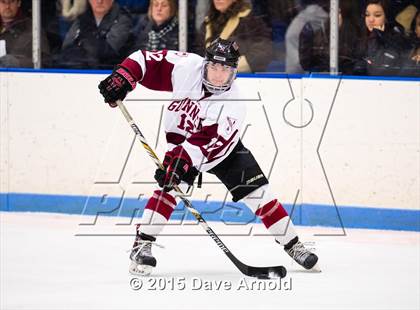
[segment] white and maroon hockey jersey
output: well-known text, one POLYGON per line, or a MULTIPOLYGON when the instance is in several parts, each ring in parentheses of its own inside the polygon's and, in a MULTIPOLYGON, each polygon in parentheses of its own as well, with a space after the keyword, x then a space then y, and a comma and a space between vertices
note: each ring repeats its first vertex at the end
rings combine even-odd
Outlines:
POLYGON ((173 93, 173 101, 165 105, 164 116, 165 132, 169 150, 181 144, 192 160, 194 166, 201 171, 206 171, 214 167, 229 155, 239 140, 241 128, 245 118, 245 104, 239 100, 240 93, 235 81, 229 90, 219 95, 213 95, 206 97, 202 83, 202 74, 203 58, 195 54, 165 50, 156 52, 142 51, 137 51, 124 60, 121 65, 130 71, 139 83, 150 89, 160 91, 169 91, 173 93))

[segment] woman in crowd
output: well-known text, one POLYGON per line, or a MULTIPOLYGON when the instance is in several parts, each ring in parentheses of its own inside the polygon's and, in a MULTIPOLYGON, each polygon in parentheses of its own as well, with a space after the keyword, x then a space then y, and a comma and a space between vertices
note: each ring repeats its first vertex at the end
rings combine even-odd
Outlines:
POLYGON ((366 3, 364 19, 364 28, 362 31, 362 37, 358 45, 357 56, 358 60, 353 71, 357 74, 378 75, 398 75, 404 60, 404 55, 409 48, 408 41, 405 39, 403 27, 397 23, 387 19, 387 2, 384 0, 368 0, 366 3))
POLYGON ((225 39, 233 40, 237 42, 243 55, 240 59, 238 68, 238 72, 256 72, 265 71, 267 66, 272 59, 272 52, 271 31, 262 18, 253 15, 251 6, 248 1, 242 0, 213 0, 200 32, 197 37, 197 45, 195 49, 198 54, 203 54, 206 47, 218 37, 225 39))
POLYGON ((171 50, 179 50, 178 35, 178 31, 177 6, 175 0, 151 0, 148 11, 148 19, 142 22, 135 28, 134 32, 136 36, 135 42, 133 50, 149 50, 149 51, 166 49, 171 50))

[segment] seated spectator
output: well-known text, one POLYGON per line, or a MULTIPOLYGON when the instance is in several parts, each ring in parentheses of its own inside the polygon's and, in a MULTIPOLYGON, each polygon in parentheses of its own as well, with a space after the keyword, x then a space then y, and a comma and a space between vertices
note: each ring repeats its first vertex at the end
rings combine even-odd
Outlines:
POLYGON ((138 29, 134 30, 137 35, 135 39, 134 50, 139 50, 139 49, 152 51, 155 50, 161 50, 165 49, 172 50, 178 50, 179 46, 178 41, 178 29, 177 8, 175 0, 152 0, 149 5, 148 16, 147 20, 138 29))
MULTIPOLYGON (((32 56, 32 22, 31 18, 25 16, 20 9, 21 4, 21 0, 0 0, 0 67, 33 67, 32 56)), ((43 58, 45 60, 48 56, 49 51, 48 44, 45 33, 41 34, 43 58)))
POLYGON ((364 28, 362 31, 362 37, 358 45, 357 54, 358 60, 355 66, 354 70, 356 74, 381 75, 397 75, 400 71, 403 60, 403 56, 406 52, 408 48, 408 43, 404 36, 404 30, 402 26, 394 22, 388 22, 386 16, 387 8, 385 0, 368 0, 365 9, 364 28))
MULTIPOLYGON (((321 24, 312 22, 307 23, 304 27, 300 35, 299 48, 299 58, 301 66, 305 71, 312 72, 330 72, 330 20, 328 19, 321 24)), ((357 21, 357 12, 353 10, 352 0, 341 0, 339 14, 339 50, 338 55, 339 65, 338 69, 340 73, 349 75, 352 74, 355 60, 354 51, 354 47, 357 43, 357 41, 360 36, 360 32, 357 21)))
POLYGON ((315 29, 320 27, 314 25, 324 25, 326 20, 328 19, 329 4, 329 0, 305 0, 306 5, 303 10, 299 12, 297 16, 292 21, 287 29, 285 41, 286 51, 285 64, 287 73, 296 74, 304 73, 304 70, 301 65, 299 57, 299 42, 300 35, 305 25, 311 23, 315 29))
POLYGON ((271 31, 262 18, 254 16, 250 4, 244 0, 212 0, 209 11, 198 35, 195 49, 197 53, 202 55, 207 46, 218 37, 225 39, 235 40, 238 44, 242 55, 239 62, 238 69, 239 72, 256 72, 265 71, 267 66, 272 59, 272 52, 271 31))
POLYGON ((112 0, 89 0, 89 5, 86 11, 75 20, 65 38, 61 52, 56 62, 59 66, 67 68, 85 68, 112 69, 114 65, 119 63, 126 55, 127 44, 129 44, 130 34, 132 23, 129 14, 122 10, 117 3, 112 0))
POLYGON ((420 10, 418 10, 412 22, 411 27, 410 40, 411 48, 406 57, 403 68, 400 75, 409 76, 415 76, 420 77, 420 10))

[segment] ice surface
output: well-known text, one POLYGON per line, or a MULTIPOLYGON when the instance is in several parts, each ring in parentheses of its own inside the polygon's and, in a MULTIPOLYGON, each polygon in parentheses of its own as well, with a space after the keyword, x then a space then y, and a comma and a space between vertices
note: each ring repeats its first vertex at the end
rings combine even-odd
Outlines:
POLYGON ((228 225, 221 223, 209 223, 235 255, 243 262, 257 266, 284 264, 290 273, 280 282, 276 280, 255 280, 243 276, 198 225, 172 225, 165 228, 164 233, 157 241, 166 248, 154 250, 159 262, 153 277, 141 279, 143 287, 134 291, 129 284, 136 285, 136 279, 128 273, 128 253, 133 241, 134 227, 117 218, 100 218, 95 225, 78 225, 83 222, 93 222, 94 217, 85 217, 39 213, 10 213, 4 212, 0 214, 1 224, 1 290, 0 303, 1 309, 420 309, 420 233, 406 232, 362 230, 346 230, 346 236, 341 229, 297 227, 302 240, 312 242, 320 259, 321 273, 310 273, 297 266, 269 236, 260 236, 266 232, 260 224, 249 226, 228 225), (244 233, 252 229, 253 234, 244 233))

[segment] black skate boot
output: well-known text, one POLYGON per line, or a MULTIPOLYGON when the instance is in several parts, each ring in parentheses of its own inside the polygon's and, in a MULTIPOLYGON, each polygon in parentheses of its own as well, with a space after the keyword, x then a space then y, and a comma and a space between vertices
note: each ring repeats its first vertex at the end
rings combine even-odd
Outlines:
POLYGON ((129 272, 134 275, 146 276, 150 275, 154 267, 156 267, 156 260, 151 251, 152 244, 155 242, 156 238, 152 236, 141 233, 137 231, 136 238, 131 251, 130 256, 131 263, 129 268, 129 272))
POLYGON ((316 271, 320 271, 318 267, 315 266, 318 260, 318 259, 317 255, 311 252, 307 249, 305 247, 298 239, 298 237, 296 237, 293 239, 286 245, 284 247, 285 252, 296 261, 296 262, 307 270, 312 269, 316 271))

